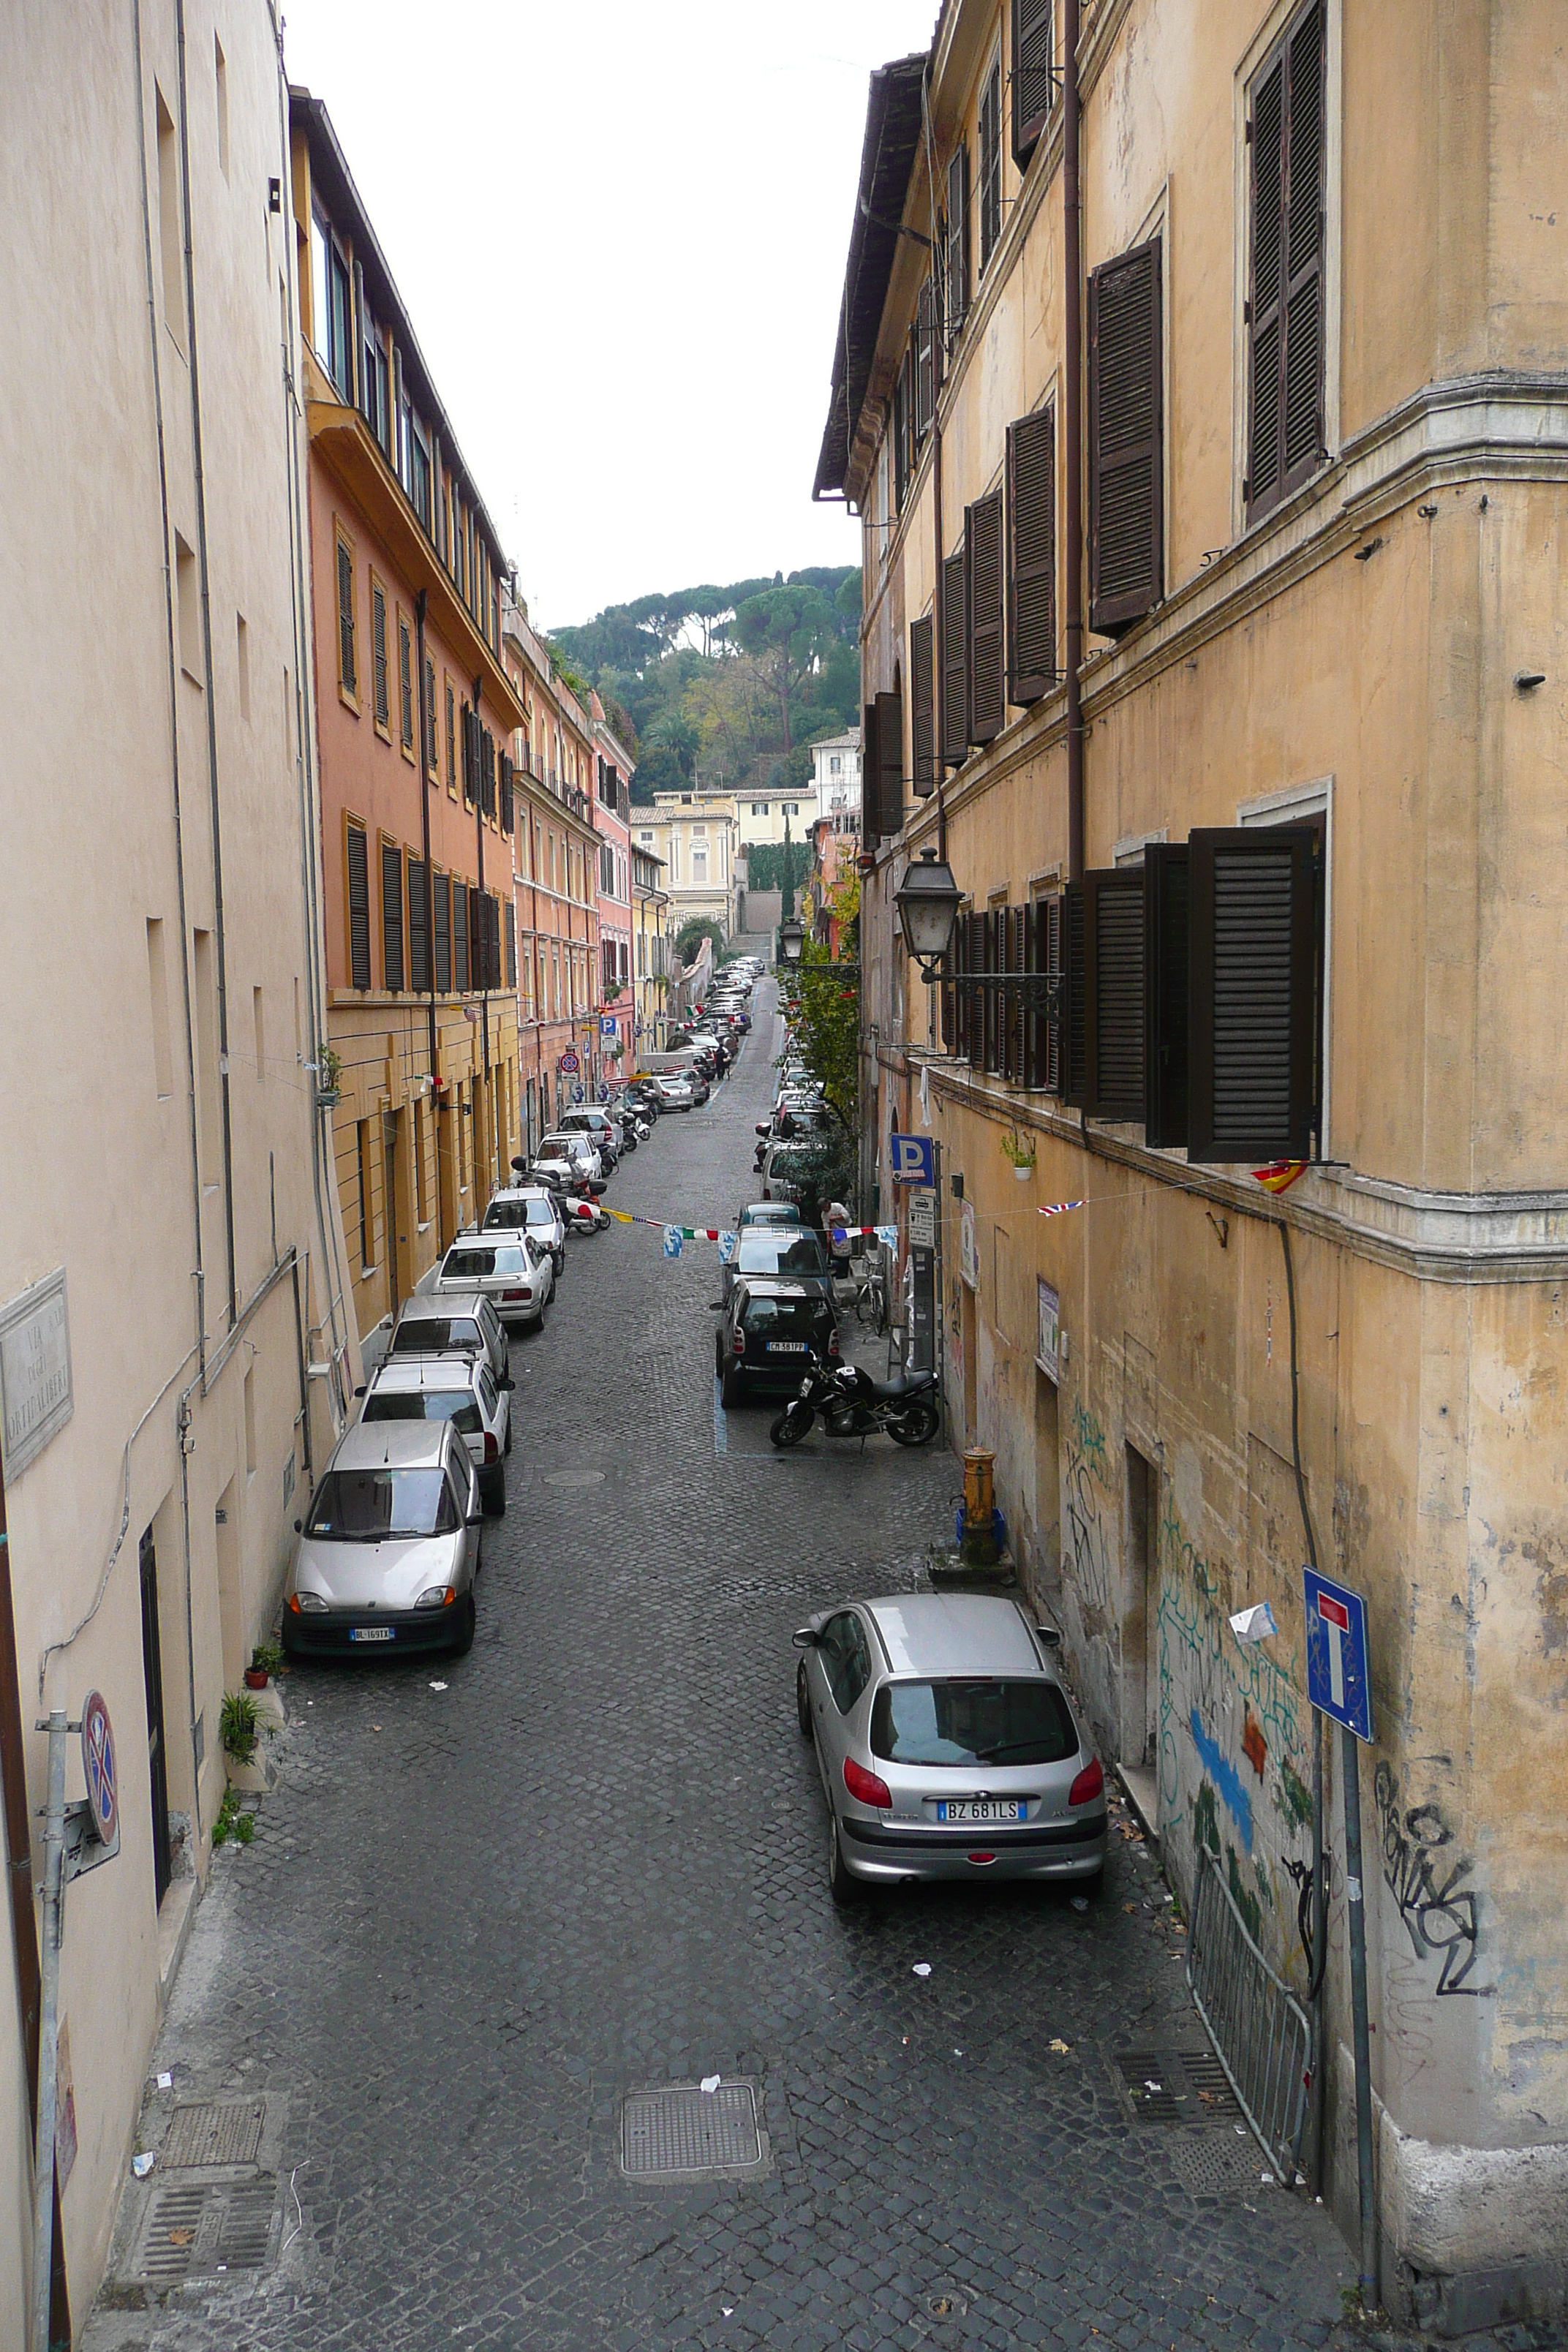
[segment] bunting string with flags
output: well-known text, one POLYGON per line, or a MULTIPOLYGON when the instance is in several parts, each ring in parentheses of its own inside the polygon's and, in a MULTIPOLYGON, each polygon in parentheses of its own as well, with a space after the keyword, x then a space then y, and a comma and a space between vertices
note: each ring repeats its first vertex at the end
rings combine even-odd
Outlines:
POLYGON ((1087 1197, 1038 1205, 1037 1213, 1042 1216, 1050 1217, 1085 1207, 1089 1204, 1087 1197))

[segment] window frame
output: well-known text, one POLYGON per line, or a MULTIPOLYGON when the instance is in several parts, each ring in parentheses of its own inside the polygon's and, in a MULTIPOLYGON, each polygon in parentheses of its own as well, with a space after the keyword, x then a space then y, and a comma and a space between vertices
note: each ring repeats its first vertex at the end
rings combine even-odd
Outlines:
POLYGON ((340 699, 358 716, 361 712, 358 681, 357 607, 357 547, 354 539, 340 520, 334 515, 334 540, 335 554, 334 610, 338 640, 337 684, 340 699), (348 593, 346 612, 343 593, 343 560, 346 555, 348 565, 348 593), (344 676, 345 646, 350 675, 344 676))
POLYGON ((975 277, 976 287, 984 281, 989 264, 1001 244, 1003 226, 1002 154, 1002 63, 999 47, 994 53, 982 81, 976 116, 977 170, 975 183, 979 216, 975 277))

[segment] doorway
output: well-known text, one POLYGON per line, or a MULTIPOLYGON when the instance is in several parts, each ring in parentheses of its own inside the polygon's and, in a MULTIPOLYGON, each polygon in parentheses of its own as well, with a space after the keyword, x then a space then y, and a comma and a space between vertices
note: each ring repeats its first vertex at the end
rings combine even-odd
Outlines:
POLYGON ((1033 1579, 1036 1600, 1058 1602, 1061 1588, 1060 1536, 1060 1480, 1058 1387, 1049 1376, 1037 1366, 1035 1412, 1037 1556, 1033 1579))
POLYGON ((388 1273, 388 1307, 393 1316, 396 1315, 405 1288, 404 1262, 408 1245, 408 1234, 399 1230, 406 1205, 407 1181, 402 1169, 405 1114, 401 1108, 383 1110, 383 1155, 384 1172, 384 1212, 386 1219, 386 1252, 388 1273))
POLYGON ((172 1876, 172 1852, 168 1797, 166 1747, 162 1670, 156 1552, 151 1526, 142 1536, 140 1546, 140 1576, 143 1664, 151 1795, 153 1853, 156 1906, 161 1905, 172 1876))
POLYGON ((1126 1579, 1122 1643, 1121 1760, 1131 1769, 1152 1768, 1156 1753, 1158 1696, 1158 1470, 1135 1446, 1125 1445, 1127 1511, 1126 1579))

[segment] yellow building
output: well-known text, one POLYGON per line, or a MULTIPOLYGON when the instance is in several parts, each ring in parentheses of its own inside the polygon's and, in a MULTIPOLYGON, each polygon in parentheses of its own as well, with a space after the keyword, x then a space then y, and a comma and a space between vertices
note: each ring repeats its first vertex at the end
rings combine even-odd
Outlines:
POLYGON ((634 844, 632 850, 634 940, 633 944, 636 1039, 637 1055, 663 1048, 668 989, 668 969, 672 950, 668 932, 669 896, 661 887, 663 862, 649 850, 634 844))
MULTIPOLYGON (((1559 251, 1568 156, 1561 12, 1541 0, 1436 11, 1400 0, 1109 0, 1080 20, 1076 0, 952 0, 931 50, 875 75, 817 493, 845 492, 864 519, 866 1172, 889 1203, 888 1135, 927 1121, 942 1151, 943 1370, 955 1442, 989 1445, 1027 1586, 1058 1622, 1098 1737, 1152 1822, 1184 1895, 1212 1874, 1277 1971, 1304 1990, 1292 1874, 1310 1859, 1315 1718, 1305 1701, 1304 1559, 1367 1596, 1374 1740, 1362 1772, 1383 2296, 1393 2309, 1446 2329, 1558 2312, 1568 2291, 1568 1969, 1563 1947, 1568 1213, 1562 980, 1568 919, 1561 761, 1568 659, 1556 548, 1568 520, 1568 288, 1559 251), (899 943, 892 901, 910 858, 942 849, 964 901, 943 990, 927 990, 899 943), (1279 1633, 1244 1648, 1226 1621, 1267 1599, 1279 1633), (963 973, 1028 970, 1035 994, 963 986, 963 973), (1253 1171, 1299 1160, 1300 1179, 1271 1192, 1253 1171)), ((1328 2193, 1352 2226, 1357 2189, 1339 1747, 1326 1742, 1333 1901, 1321 2063, 1328 2193)))
POLYGON ((714 920, 727 940, 737 926, 737 862, 740 857, 741 827, 734 793, 694 789, 689 792, 656 793, 651 812, 641 806, 632 812, 632 844, 659 857, 677 929, 697 917, 714 920))

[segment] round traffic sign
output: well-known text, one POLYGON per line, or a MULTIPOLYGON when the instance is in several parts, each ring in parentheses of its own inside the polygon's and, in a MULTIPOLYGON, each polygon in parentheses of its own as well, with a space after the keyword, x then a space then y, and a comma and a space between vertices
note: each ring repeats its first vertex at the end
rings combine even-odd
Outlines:
POLYGON ((117 1765, 112 1731, 106 1703, 100 1693, 93 1691, 84 1705, 81 1724, 81 1741, 88 1801, 98 1836, 106 1846, 114 1843, 118 1827, 117 1765))
POLYGON ((559 1066, 562 1072, 569 1075, 576 1073, 580 1066, 577 1053, 569 1047, 561 1055, 559 1066))

